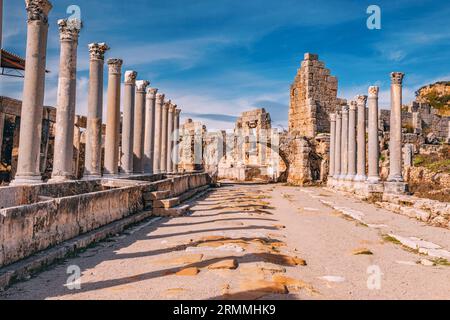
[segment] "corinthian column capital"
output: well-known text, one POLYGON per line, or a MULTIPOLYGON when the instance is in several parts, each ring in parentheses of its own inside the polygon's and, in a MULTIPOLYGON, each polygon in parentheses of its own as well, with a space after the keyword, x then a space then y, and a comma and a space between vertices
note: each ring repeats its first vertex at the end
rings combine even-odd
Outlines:
POLYGON ((351 101, 349 106, 349 110, 352 110, 353 111, 357 109, 357 102, 355 101, 351 101))
POLYGON ((363 106, 365 107, 366 106, 367 98, 369 98, 365 95, 359 95, 355 97, 356 102, 358 106, 363 106))
POLYGON ((347 105, 343 105, 342 107, 342 111, 341 111, 343 115, 344 113, 348 114, 349 110, 349 106, 347 105))
POLYGON ((369 98, 378 97, 379 89, 379 87, 377 86, 370 86, 368 90, 369 98))
POLYGON ((151 99, 155 99, 157 94, 158 89, 156 88, 147 88, 147 97, 151 99))
POLYGON ((121 73, 121 69, 123 62, 123 60, 122 59, 110 58, 112 59, 108 59, 107 63, 109 67, 109 72, 112 74, 119 74, 121 73))
POLYGON ((135 71, 129 70, 125 72, 124 79, 124 83, 130 85, 135 85, 136 83, 137 72, 135 71))
POLYGON ((150 82, 146 80, 139 80, 137 81, 136 82, 136 90, 139 92, 144 92, 145 94, 147 86, 151 83, 150 82))
POLYGON ((397 84, 401 85, 404 77, 404 73, 400 72, 392 72, 391 75, 391 83, 393 84, 397 84))
POLYGON ((106 51, 110 49, 106 44, 107 43, 92 43, 87 46, 89 46, 90 58, 92 60, 104 60, 104 55, 106 51))
POLYGON ((35 21, 41 21, 45 23, 48 23, 48 15, 53 6, 52 5, 49 0, 25 0, 27 13, 27 20, 28 22, 35 21))
POLYGON ((182 110, 177 108, 175 111, 175 115, 178 116, 180 115, 181 111, 182 110))
POLYGON ((82 23, 80 20, 76 19, 61 19, 56 23, 58 23, 60 34, 60 40, 63 41, 72 41, 77 42, 82 27, 82 23))
POLYGON ((156 96, 156 101, 160 103, 163 103, 165 98, 165 94, 162 93, 158 93, 156 96))

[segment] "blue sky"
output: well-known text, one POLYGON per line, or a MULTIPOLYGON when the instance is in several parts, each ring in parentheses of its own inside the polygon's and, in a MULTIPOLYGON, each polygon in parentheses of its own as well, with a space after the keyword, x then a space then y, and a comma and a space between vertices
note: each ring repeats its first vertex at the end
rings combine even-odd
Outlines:
MULTIPOLYGON (((54 7, 49 16, 50 27, 47 68, 51 71, 46 80, 46 104, 55 106, 56 98, 59 57, 59 41, 56 20, 67 17, 66 8, 74 3, 80 7, 84 27, 80 36, 78 55, 77 114, 85 114, 87 106, 88 68, 89 57, 87 44, 93 42, 105 42, 112 48, 106 56, 124 59, 124 70, 137 70, 139 79, 149 80, 183 109, 183 115, 204 122, 210 129, 233 128, 235 117, 242 111, 257 107, 265 107, 271 114, 275 126, 285 127, 287 122, 290 86, 305 52, 318 53, 319 57, 339 80, 339 97, 350 99, 357 94, 365 94, 369 85, 381 86, 380 101, 382 108, 389 108, 389 72, 402 71, 406 73, 404 84, 404 103, 414 99, 414 91, 424 84, 440 80, 450 80, 450 6, 447 0, 401 0, 379 1, 351 0, 281 0, 277 1, 259 0, 238 1, 234 0, 108 0, 52 0, 54 7), (370 30, 366 28, 367 7, 372 4, 381 6, 382 30, 370 30)), ((26 14, 23 0, 4 0, 3 47, 24 57, 26 36, 26 14)), ((0 94, 21 99, 22 79, 0 77, 0 94)))

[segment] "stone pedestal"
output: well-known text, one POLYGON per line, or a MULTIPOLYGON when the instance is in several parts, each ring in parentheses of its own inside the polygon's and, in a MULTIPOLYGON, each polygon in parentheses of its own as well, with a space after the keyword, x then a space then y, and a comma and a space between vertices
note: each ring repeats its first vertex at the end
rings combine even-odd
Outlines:
POLYGON ((403 182, 398 182, 394 181, 394 182, 393 182, 388 181, 384 182, 384 193, 391 194, 404 194, 408 192, 408 187, 407 183, 403 182))
POLYGON ((144 152, 145 130, 145 117, 146 95, 146 91, 147 87, 150 83, 145 80, 140 80, 136 82, 136 92, 135 109, 134 128, 133 151, 133 174, 144 174, 144 152))
POLYGON ((147 88, 146 103, 145 121, 144 148, 144 173, 149 174, 154 173, 154 167, 153 169, 154 159, 154 150, 155 142, 154 144, 155 134, 155 109, 157 89, 153 88, 147 88))
POLYGON ((125 86, 124 91, 123 107, 122 128, 122 143, 121 174, 129 175, 133 173, 133 154, 134 132, 134 118, 135 96, 135 84, 137 75, 137 71, 125 71, 124 82, 125 86))
POLYGON ((48 14, 52 7, 51 3, 46 0, 29 0, 26 2, 27 18, 27 29, 26 60, 24 84, 23 89, 23 97, 20 122, 20 139, 18 156, 17 171, 14 179, 10 185, 32 184, 42 183, 39 160, 40 158, 41 134, 45 85, 45 74, 48 28, 48 14))
POLYGON ((76 77, 77 55, 78 39, 81 26, 81 21, 75 19, 73 20, 59 20, 58 22, 60 33, 60 41, 61 45, 58 87, 57 102, 56 127, 55 134, 53 167, 52 176, 49 182, 59 182, 69 180, 74 178, 73 171, 73 152, 74 130, 75 117, 76 95, 76 77))
POLYGON ((156 94, 155 109, 155 128, 154 151, 154 160, 153 167, 154 173, 160 173, 161 171, 160 167, 161 161, 161 154, 162 132, 162 118, 164 99, 165 95, 161 93, 156 94))
POLYGON ((107 114, 105 146, 104 176, 111 177, 117 176, 119 163, 119 150, 120 128, 120 95, 121 73, 121 69, 123 62, 121 59, 109 59, 107 63, 109 68, 108 80, 107 107, 107 114))
POLYGON ((89 44, 90 60, 89 88, 88 93, 88 102, 87 121, 86 138, 85 161, 84 178, 89 179, 100 178, 101 176, 102 139, 102 124, 103 102, 103 82, 104 60, 104 54, 110 48, 104 43, 94 43, 89 44))

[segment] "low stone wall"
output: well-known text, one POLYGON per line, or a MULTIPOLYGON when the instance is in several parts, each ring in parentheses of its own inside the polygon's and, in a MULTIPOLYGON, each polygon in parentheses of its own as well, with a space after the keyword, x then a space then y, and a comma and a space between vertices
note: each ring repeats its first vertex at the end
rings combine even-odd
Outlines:
POLYGON ((45 184, 27 187, 9 187, 1 188, 0 195, 9 194, 8 200, 3 201, 10 206, 0 210, 0 268, 29 256, 35 253, 90 231, 143 210, 145 206, 145 197, 147 193, 154 191, 170 190, 173 197, 190 190, 210 183, 209 176, 205 173, 201 174, 187 174, 152 182, 138 181, 119 179, 109 179, 90 181, 79 181, 60 184, 45 184), (42 200, 42 194, 48 197, 55 196, 46 200, 42 200), (86 193, 81 193, 84 189, 86 193))
POLYGON ((384 194, 382 201, 376 203, 378 206, 389 210, 427 223, 436 226, 450 229, 450 203, 441 202, 435 200, 425 199, 407 195, 400 195, 384 194))

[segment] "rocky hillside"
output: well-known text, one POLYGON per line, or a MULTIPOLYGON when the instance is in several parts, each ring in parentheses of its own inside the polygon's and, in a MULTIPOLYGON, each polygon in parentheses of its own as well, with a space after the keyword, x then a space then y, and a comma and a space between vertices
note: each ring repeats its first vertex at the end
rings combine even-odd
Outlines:
POLYGON ((450 116, 450 81, 441 81, 436 83, 425 86, 419 89, 416 93, 416 98, 418 102, 429 103, 433 108, 438 109, 441 115, 450 116))

